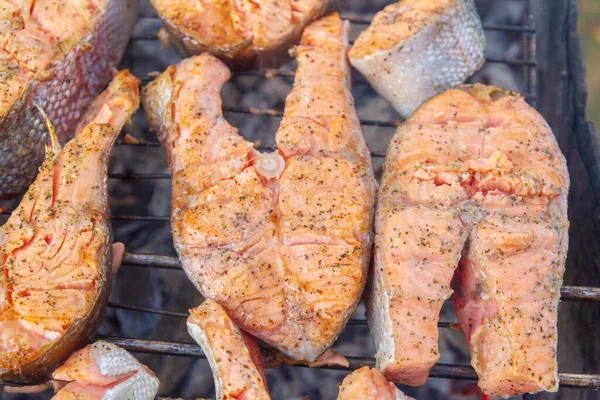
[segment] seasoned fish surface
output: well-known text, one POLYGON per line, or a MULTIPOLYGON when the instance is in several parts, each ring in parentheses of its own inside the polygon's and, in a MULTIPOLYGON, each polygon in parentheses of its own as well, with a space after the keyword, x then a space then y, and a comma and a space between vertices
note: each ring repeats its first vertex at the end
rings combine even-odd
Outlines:
POLYGON ((154 400, 159 388, 159 381, 151 370, 141 363, 125 350, 111 343, 103 341, 98 341, 70 355, 68 360, 52 374, 54 380, 69 382, 53 396, 51 400, 117 400, 124 399, 147 400, 154 400))
POLYGON ((427 101, 398 130, 390 146, 385 163, 376 218, 375 261, 372 290, 368 300, 368 319, 377 344, 377 367, 391 380, 413 385, 423 384, 430 368, 438 360, 437 331, 438 314, 443 303, 452 294, 451 281, 454 273, 455 305, 460 326, 466 335, 472 352, 472 363, 480 378, 479 385, 489 396, 507 396, 557 388, 556 353, 556 313, 567 247, 567 194, 569 182, 565 160, 547 123, 520 95, 491 86, 474 85, 447 91, 427 101))
POLYGON ((73 134, 77 122, 97 95, 106 87, 113 75, 113 69, 120 61, 136 17, 138 4, 137 0, 0 0, 0 198, 15 196, 24 192, 35 177, 44 158, 44 147, 48 140, 45 124, 35 106, 40 106, 45 110, 56 129, 59 141, 63 143, 73 134))
POLYGON ((321 17, 329 10, 337 7, 340 0, 193 0, 150 0, 153 6, 166 27, 170 40, 180 53, 186 56, 209 52, 231 66, 246 68, 258 67, 277 66, 289 58, 288 49, 297 42, 306 26, 311 22, 321 17))
POLYGON ((388 100, 403 117, 407 117, 427 99, 445 90, 460 84, 484 64, 485 36, 473 0, 403 0, 386 7, 375 16, 370 26, 359 36, 349 53, 350 62, 368 80, 378 93, 388 100))
POLYGON ((278 150, 270 154, 260 153, 223 119, 219 94, 223 84, 230 76, 227 68, 215 58, 205 54, 171 67, 145 89, 143 99, 146 113, 168 154, 173 181, 172 222, 175 244, 186 273, 203 295, 220 303, 237 325, 296 359, 314 361, 332 344, 357 304, 365 282, 371 245, 371 227, 375 185, 370 157, 354 107, 349 85, 349 68, 346 58, 346 26, 336 14, 308 25, 295 52, 299 64, 294 88, 287 99, 285 113, 277 135, 278 150))
POLYGON ((353 372, 345 377, 339 388, 338 400, 415 400, 411 397, 407 396, 398 389, 393 383, 387 382, 385 378, 379 371, 365 366, 353 372))
POLYGON ((213 300, 208 299, 198 307, 190 310, 190 316, 187 321, 187 329, 192 338, 201 346, 210 364, 215 379, 216 396, 218 400, 237 399, 270 400, 267 385, 262 366, 262 360, 260 350, 254 338, 239 329, 229 317, 223 308, 213 300))
POLYGON ((83 117, 91 121, 61 150, 54 136, 52 146, 47 148, 47 156, 36 179, 25 195, 21 203, 0 230, 0 382, 33 383, 48 378, 50 373, 73 351, 79 348, 94 336, 103 317, 110 289, 109 247, 110 243, 107 195, 107 169, 108 157, 115 138, 122 127, 139 105, 138 80, 127 72, 121 72, 115 78, 107 90, 90 109, 91 115, 83 117))

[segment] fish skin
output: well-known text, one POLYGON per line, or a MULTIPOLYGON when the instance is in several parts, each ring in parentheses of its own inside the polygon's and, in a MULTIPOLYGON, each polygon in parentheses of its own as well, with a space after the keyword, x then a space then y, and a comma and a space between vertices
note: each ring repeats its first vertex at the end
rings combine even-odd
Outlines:
POLYGON ((350 62, 370 83, 379 94, 392 103, 393 107, 405 118, 427 99, 439 93, 462 83, 483 65, 486 41, 483 29, 473 0, 404 0, 387 6, 374 17, 370 26, 360 34, 349 53, 350 62))
POLYGON ((447 91, 425 102, 397 131, 389 148, 385 163, 376 218, 375 258, 371 289, 367 297, 367 317, 375 338, 377 367, 390 380, 411 385, 424 384, 430 368, 439 360, 437 323, 441 306, 454 290, 454 300, 460 327, 465 333, 473 355, 472 363, 480 378, 479 386, 489 396, 508 396, 530 391, 556 389, 556 311, 567 249, 567 196, 569 181, 565 160, 547 123, 520 95, 493 86, 465 85, 447 91), (500 333, 522 348, 513 348, 515 368, 507 368, 505 353, 488 350, 505 344, 498 338, 500 333), (531 336, 528 342, 522 332, 544 325, 545 337, 531 336), (521 316, 514 312, 525 295, 529 304, 521 316), (541 313, 544 322, 531 322, 541 313), (535 363, 535 372, 526 370, 535 363))
POLYGON ((339 387, 339 392, 337 400, 353 400, 357 399, 364 400, 414 400, 413 398, 402 393, 393 383, 386 381, 385 377, 376 369, 365 366, 354 371, 346 376, 339 387))
POLYGON ((288 49, 298 42, 305 26, 329 12, 341 8, 345 0, 243 0, 239 1, 229 0, 195 2, 188 0, 151 0, 151 4, 163 22, 171 42, 183 57, 187 57, 207 52, 212 54, 232 68, 243 69, 277 67, 289 59, 288 49))
POLYGON ((72 352, 92 340, 103 319, 111 284, 109 213, 107 195, 107 180, 108 158, 115 139, 124 125, 139 106, 139 80, 126 70, 116 75, 106 93, 97 99, 104 105, 93 104, 89 111, 97 116, 83 118, 93 121, 62 149, 55 138, 47 149, 47 156, 36 179, 17 208, 0 231, 0 382, 15 384, 35 384, 48 379, 52 371, 72 352))
POLYGON ((142 99, 147 116, 167 152, 173 180, 172 223, 175 246, 187 275, 203 295, 220 303, 236 324, 246 331, 277 348, 290 358, 314 361, 331 346, 357 305, 365 283, 372 242, 372 218, 376 186, 370 157, 350 93, 349 68, 346 57, 347 25, 334 13, 306 27, 300 46, 294 48, 299 64, 294 88, 287 99, 285 113, 276 137, 278 151, 271 154, 260 154, 223 119, 219 92, 230 74, 224 64, 207 54, 185 60, 177 66, 173 66, 145 88, 142 99))
POLYGON ((109 342, 100 340, 72 354, 65 364, 55 370, 52 376, 56 381, 69 382, 53 396, 51 400, 117 400, 121 399, 154 400, 159 388, 160 382, 154 373, 125 350, 109 342))
MULTIPOLYGON (((44 159, 44 147, 48 139, 45 123, 34 105, 40 106, 45 110, 56 129, 57 136, 62 144, 73 134, 79 118, 94 99, 106 86, 114 75, 114 69, 122 58, 132 27, 137 16, 138 0, 103 0, 105 5, 94 25, 78 42, 65 45, 64 53, 57 53, 47 68, 37 72, 35 76, 25 82, 23 91, 13 104, 0 109, 0 182, 0 198, 9 198, 22 194, 34 179, 44 159)), ((45 3, 52 4, 59 0, 37 0, 39 10, 45 3)), ((0 90, 4 90, 0 83, 0 90)))
POLYGON ((190 335, 202 348, 212 369, 215 382, 216 398, 220 400, 235 399, 270 400, 266 379, 263 372, 261 352, 255 340, 248 334, 240 330, 229 317, 223 308, 215 300, 207 299, 199 306, 190 310, 190 316, 187 321, 187 329, 190 335))

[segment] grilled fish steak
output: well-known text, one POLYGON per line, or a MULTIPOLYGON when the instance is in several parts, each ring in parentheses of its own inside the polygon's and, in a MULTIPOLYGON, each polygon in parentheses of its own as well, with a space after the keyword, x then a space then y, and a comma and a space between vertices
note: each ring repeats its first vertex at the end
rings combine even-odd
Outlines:
POLYGON ((121 399, 154 400, 159 388, 159 381, 151 370, 141 363, 125 350, 111 343, 103 341, 98 341, 78 351, 69 357, 67 361, 52 374, 53 380, 69 382, 51 398, 54 400, 74 400, 78 399, 95 400, 117 400, 121 399))
POLYGON ((209 52, 231 66, 240 68, 265 67, 275 67, 289 59, 288 51, 291 46, 297 43, 304 29, 308 24, 324 15, 327 11, 338 7, 341 0, 205 0, 198 1, 185 0, 151 0, 152 4, 165 26, 172 44, 184 56, 197 55, 204 52, 209 52))
POLYGON ((216 395, 218 400, 237 399, 270 400, 267 385, 262 366, 262 357, 256 341, 249 335, 238 328, 229 317, 223 308, 213 300, 207 299, 198 307, 190 310, 190 316, 187 321, 187 328, 190 335, 202 348, 209 362, 214 375, 216 395))
POLYGON ((107 166, 109 154, 116 136, 139 105, 138 80, 126 71, 118 74, 105 92, 90 109, 91 115, 83 117, 92 122, 84 128, 61 150, 55 137, 37 177, 0 232, 0 381, 7 383, 34 383, 47 379, 52 372, 72 352, 91 340, 103 318, 111 283, 109 212, 107 201, 107 166))
POLYGON ((442 303, 452 294, 451 281, 454 274, 455 304, 460 326, 466 334, 472 354, 472 363, 480 378, 479 385, 489 396, 506 396, 557 388, 556 355, 556 313, 567 248, 567 194, 569 182, 565 160, 547 123, 520 95, 491 86, 465 86, 445 92, 427 101, 398 130, 389 148, 385 163, 376 218, 375 261, 372 290, 368 302, 368 319, 377 344, 377 367, 390 379, 412 385, 422 384, 426 380, 429 369, 438 360, 437 329, 438 316, 442 303))
POLYGON ((113 75, 113 69, 120 61, 126 46, 137 12, 138 2, 134 0, 0 0, 0 198, 6 198, 22 194, 34 179, 44 159, 44 146, 49 141, 44 121, 34 105, 40 106, 45 110, 56 129, 59 141, 63 143, 74 133, 76 124, 97 95, 106 87, 113 75))
POLYGON ((473 0, 403 0, 386 7, 374 17, 370 26, 360 34, 349 53, 351 63, 371 84, 377 92, 390 102, 403 117, 407 117, 427 99, 439 93, 462 83, 484 64, 485 36, 473 0))
POLYGON ((377 370, 365 366, 353 372, 344 378, 339 388, 339 392, 337 400, 354 400, 358 399, 363 400, 415 400, 411 397, 407 396, 403 393, 392 383, 388 382, 382 374, 377 370))
POLYGON ((172 223, 175 245, 187 275, 206 298, 212 298, 222 305, 238 326, 295 359, 314 361, 331 346, 358 303, 366 278, 372 239, 371 227, 375 185, 370 157, 350 93, 349 68, 346 57, 347 25, 335 13, 311 24, 305 29, 301 43, 295 50, 299 65, 293 90, 287 99, 284 117, 276 136, 278 150, 270 154, 260 153, 223 119, 219 91, 230 74, 224 64, 207 54, 185 60, 177 66, 173 66, 144 89, 143 100, 147 115, 168 154, 173 181, 172 202, 172 223))

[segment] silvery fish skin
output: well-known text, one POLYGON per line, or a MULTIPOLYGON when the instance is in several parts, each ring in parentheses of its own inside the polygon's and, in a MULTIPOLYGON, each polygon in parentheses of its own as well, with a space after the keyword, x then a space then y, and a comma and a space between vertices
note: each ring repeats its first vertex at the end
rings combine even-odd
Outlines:
POLYGON ((110 223, 107 188, 107 175, 109 155, 115 140, 124 125, 139 106, 139 80, 126 71, 118 73, 106 91, 98 97, 82 120, 90 122, 62 149, 51 132, 52 145, 47 147, 45 160, 38 175, 21 202, 0 231, 0 383, 33 384, 47 380, 54 369, 73 352, 91 340, 103 319, 110 291, 112 255, 111 250, 110 223))
POLYGON ((116 66, 120 62, 137 15, 138 4, 137 0, 80 0, 76 1, 58 0, 37 0, 27 9, 20 0, 0 0, 0 13, 12 10, 13 19, 0 15, 4 23, 0 23, 0 38, 16 44, 14 37, 24 36, 25 31, 30 32, 34 43, 39 44, 41 53, 31 58, 35 61, 51 56, 47 65, 37 63, 37 70, 30 59, 22 60, 21 65, 27 64, 24 75, 15 81, 15 67, 18 73, 24 72, 6 54, 0 53, 0 97, 5 96, 0 103, 0 198, 9 198, 23 193, 34 178, 44 159, 44 146, 49 141, 45 124, 34 104, 45 110, 54 126, 60 142, 64 143, 74 131, 80 117, 93 100, 106 86, 112 77, 116 66), (92 12, 83 15, 79 14, 80 4, 89 1, 92 12), (21 90, 9 99, 6 93, 20 86, 21 90), (42 18, 45 25, 42 31, 37 24, 42 18), (35 37, 35 30, 42 32, 43 38, 35 37), (58 16, 55 23, 51 25, 53 13, 58 16), (73 32, 77 28, 86 28, 86 32, 73 32), (93 18, 90 28, 89 19, 86 24, 86 18, 93 18))
POLYGON ((191 337, 201 346, 212 369, 215 384, 216 398, 220 400, 235 399, 271 400, 268 389, 262 365, 262 358, 260 350, 255 340, 248 334, 238 328, 219 304, 213 300, 207 299, 199 306, 190 310, 190 316, 187 321, 187 330, 191 337))
POLYGON ((486 41, 480 19, 475 8, 474 0, 404 0, 387 6, 375 16, 370 26, 359 36, 349 53, 350 62, 370 83, 379 94, 392 103, 393 107, 405 118, 411 115, 413 111, 427 99, 439 93, 462 83, 483 65, 486 41))
POLYGON ((60 367, 51 375, 55 380, 70 382, 53 396, 52 400, 99 399, 106 400, 133 399, 138 400, 154 400, 157 393, 160 383, 156 375, 128 352, 115 344, 100 340, 76 352, 60 367))

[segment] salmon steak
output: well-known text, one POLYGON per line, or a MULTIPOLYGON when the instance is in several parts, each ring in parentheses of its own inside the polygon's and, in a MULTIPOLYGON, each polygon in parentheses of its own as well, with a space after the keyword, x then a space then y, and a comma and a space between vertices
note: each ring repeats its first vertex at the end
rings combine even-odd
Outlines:
POLYGON ((254 400, 270 400, 269 394, 262 366, 262 356, 259 348, 253 337, 238 328, 219 304, 213 300, 207 299, 198 307, 190 310, 190 316, 187 321, 187 328, 190 335, 202 348, 209 362, 214 376, 217 400, 241 399, 254 400))
POLYGON ((403 0, 386 7, 375 15, 370 26, 360 34, 349 53, 351 63, 370 83, 379 94, 391 103, 400 114, 406 118, 427 99, 439 93, 462 83, 483 65, 486 42, 481 22, 475 7, 474 0, 403 0))
POLYGON ((64 365, 55 370, 52 376, 55 381, 67 383, 53 396, 51 400, 117 400, 121 399, 154 400, 159 388, 159 382, 154 373, 125 350, 111 343, 104 341, 98 341, 76 352, 68 358, 64 365))
POLYGON ((377 346, 377 367, 389 379, 411 385, 424 384, 430 368, 438 361, 438 320, 441 307, 454 291, 454 302, 460 326, 467 338, 481 389, 489 396, 509 396, 542 390, 555 391, 558 387, 556 359, 557 331, 557 309, 567 251, 567 198, 569 179, 565 160, 547 123, 520 95, 492 86, 466 85, 445 92, 427 101, 399 128, 389 148, 385 163, 376 218, 375 258, 372 289, 368 297, 368 318, 377 346))
POLYGON ((65 143, 74 132, 79 119, 97 96, 103 91, 113 76, 113 70, 121 60, 137 14, 138 0, 0 0, 0 198, 7 198, 22 194, 33 181, 44 158, 44 149, 48 141, 46 126, 43 119, 35 106, 40 106, 48 115, 55 128, 60 143, 65 143))
POLYGON ((163 22, 170 41, 177 50, 184 56, 198 55, 205 52, 211 53, 230 66, 243 69, 254 68, 276 67, 289 59, 288 50, 298 42, 304 28, 311 22, 338 7, 342 0, 149 0, 163 22))
POLYGON ((207 54, 188 59, 170 68, 145 88, 142 98, 150 124, 156 131, 168 155, 173 183, 171 220, 175 246, 187 275, 203 295, 220 303, 238 326, 295 359, 314 361, 329 348, 356 307, 365 283, 372 243, 372 217, 376 186, 370 156, 356 112, 350 90, 350 71, 346 56, 347 26, 336 13, 310 24, 305 30, 300 45, 294 49, 298 64, 294 87, 287 99, 284 116, 276 136, 278 150, 269 154, 259 152, 223 119, 219 92, 231 74, 222 62, 207 54))
POLYGON ((365 366, 353 372, 344 378, 339 388, 338 400, 414 400, 413 398, 402 393, 393 383, 386 381, 385 377, 377 370, 365 366))
POLYGON ((51 128, 52 145, 47 147, 45 160, 38 175, 18 207, 0 229, 0 382, 28 384, 43 381, 74 351, 80 348, 93 338, 103 318, 111 286, 111 262, 107 181, 108 157, 116 136, 139 106, 138 79, 125 71, 118 74, 108 88, 91 107, 88 115, 83 118, 91 122, 78 131, 75 137, 62 150, 51 128))

